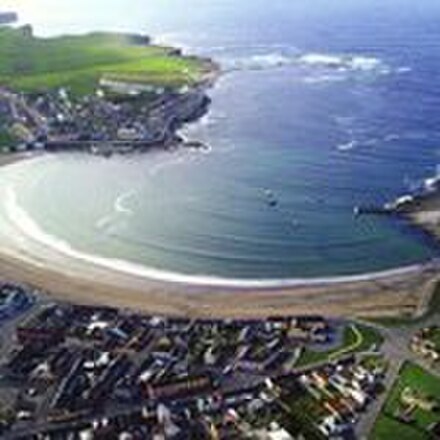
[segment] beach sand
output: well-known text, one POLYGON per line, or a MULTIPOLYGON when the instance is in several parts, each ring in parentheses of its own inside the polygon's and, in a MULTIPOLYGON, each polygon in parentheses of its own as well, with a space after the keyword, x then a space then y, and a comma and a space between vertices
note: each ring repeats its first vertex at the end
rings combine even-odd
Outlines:
MULTIPOLYGON (((311 285, 302 284, 292 287, 276 288, 229 288, 218 286, 204 286, 153 280, 100 266, 64 255, 25 235, 11 223, 2 219, 0 234, 0 278, 24 282, 43 290, 54 298, 75 303, 109 305, 155 314, 177 315, 191 317, 260 317, 305 314, 322 314, 330 316, 359 316, 363 317, 384 316, 421 315, 425 310, 440 276, 439 262, 379 274, 367 275, 358 280, 349 279, 337 282, 322 282, 311 285)), ((0 165, 6 165, 29 155, 0 157, 0 165)))

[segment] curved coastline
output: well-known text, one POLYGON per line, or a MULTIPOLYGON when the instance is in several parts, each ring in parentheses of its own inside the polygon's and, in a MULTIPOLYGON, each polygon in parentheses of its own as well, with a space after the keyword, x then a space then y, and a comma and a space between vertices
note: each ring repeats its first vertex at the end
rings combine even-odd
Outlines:
POLYGON ((428 267, 440 268, 440 261, 434 261, 380 271, 355 275, 346 275, 310 278, 258 279, 246 279, 219 277, 201 274, 192 275, 168 271, 147 266, 125 260, 106 257, 80 251, 67 242, 46 233, 27 213, 18 203, 13 186, 7 186, 6 191, 6 211, 10 221, 28 238, 66 257, 78 260, 91 265, 98 266, 117 272, 122 272, 129 275, 161 282, 202 287, 228 288, 245 290, 250 289, 274 289, 340 284, 384 279, 396 276, 415 273, 428 267))
POLYGON ((47 235, 27 214, 17 203, 13 187, 4 189, 10 217, 7 221, 10 230, 4 230, 0 255, 0 271, 6 276, 12 274, 20 280, 26 281, 73 301, 109 303, 165 313, 204 316, 261 316, 297 313, 317 313, 321 310, 334 315, 349 313, 368 315, 390 315, 407 311, 418 313, 429 297, 433 286, 440 276, 440 264, 438 260, 378 272, 355 275, 304 279, 293 279, 239 280, 201 276, 192 276, 157 270, 126 261, 96 256, 81 252, 62 241, 47 235), (6 235, 9 239, 4 241, 6 235))
MULTIPOLYGON (((276 289, 350 283, 385 279, 396 276, 415 273, 426 268, 440 268, 440 260, 432 260, 395 268, 348 275, 338 275, 322 277, 298 278, 232 278, 201 274, 188 274, 151 267, 123 259, 106 257, 79 250, 70 243, 60 238, 49 234, 41 228, 39 224, 19 205, 14 186, 10 183, 4 190, 2 197, 5 201, 6 214, 10 223, 14 225, 19 232, 30 240, 67 258, 82 261, 93 266, 97 266, 113 271, 154 281, 201 287, 207 287, 241 289, 276 289)), ((132 215, 132 211, 125 208, 123 201, 132 193, 127 193, 119 197, 115 202, 117 210, 132 215)))

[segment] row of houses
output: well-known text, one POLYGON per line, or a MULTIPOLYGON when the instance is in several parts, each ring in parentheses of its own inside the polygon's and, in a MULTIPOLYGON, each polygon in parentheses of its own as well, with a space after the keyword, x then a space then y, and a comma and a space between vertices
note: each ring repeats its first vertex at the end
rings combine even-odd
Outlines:
POLYGON ((436 363, 440 361, 440 326, 431 326, 420 329, 412 338, 410 342, 410 347, 412 351, 428 360, 428 361, 436 363))

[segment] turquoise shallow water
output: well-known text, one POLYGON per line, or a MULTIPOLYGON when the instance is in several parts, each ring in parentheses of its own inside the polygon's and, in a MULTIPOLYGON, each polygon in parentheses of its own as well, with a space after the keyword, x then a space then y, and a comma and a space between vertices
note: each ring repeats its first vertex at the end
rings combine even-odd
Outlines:
MULTIPOLYGON (((58 237, 75 248, 88 253, 135 262, 153 268, 192 275, 247 279, 278 279, 355 274, 417 263, 438 255, 438 251, 424 236, 390 219, 369 217, 353 218, 353 206, 365 203, 383 203, 422 186, 425 179, 437 173, 440 139, 438 121, 439 95, 432 87, 440 60, 438 45, 440 31, 434 24, 440 16, 439 8, 427 1, 416 8, 405 0, 395 1, 378 11, 374 2, 360 2, 355 6, 313 8, 305 2, 276 1, 273 8, 267 9, 264 2, 244 2, 239 6, 225 2, 212 2, 190 17, 185 13, 179 19, 157 4, 144 18, 154 31, 185 44, 192 51, 212 56, 221 62, 226 73, 210 93, 214 101, 208 116, 187 128, 184 135, 209 143, 210 152, 184 151, 107 159, 76 155, 63 155, 21 164, 13 173, 4 168, 0 174, 1 186, 13 185, 19 205, 51 236, 58 237), (280 203, 275 207, 268 206, 265 190, 270 189, 280 203)), ((123 27, 140 29, 140 18, 128 15, 123 27)), ((99 26, 119 28, 108 10, 99 26)), ((54 21, 47 28, 58 32, 63 25, 54 21)), ((87 20, 74 31, 93 27, 87 20)))

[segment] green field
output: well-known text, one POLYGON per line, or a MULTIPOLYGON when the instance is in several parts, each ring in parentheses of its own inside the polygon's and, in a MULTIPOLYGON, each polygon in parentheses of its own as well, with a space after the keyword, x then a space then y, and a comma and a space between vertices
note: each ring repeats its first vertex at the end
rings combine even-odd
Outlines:
POLYGON ((27 92, 32 92, 65 87, 70 88, 73 93, 81 95, 93 92, 102 77, 121 81, 141 83, 167 87, 176 87, 196 82, 207 66, 205 62, 194 58, 178 56, 168 48, 148 45, 127 34, 103 33, 95 33, 79 36, 65 36, 47 39, 37 38, 24 28, 16 29, 5 27, 0 29, 0 85, 27 92))
POLYGON ((425 429, 431 424, 440 421, 440 413, 429 412, 418 409, 414 412, 415 421, 410 424, 401 423, 393 417, 400 404, 400 396, 403 390, 408 387, 430 396, 440 398, 440 378, 431 375, 421 368, 411 363, 406 363, 401 370, 399 378, 391 391, 382 411, 377 420, 369 440, 386 440, 396 438, 400 440, 427 440, 431 438, 425 429))
POLYGON ((348 354, 357 353, 370 350, 373 345, 380 346, 383 342, 382 336, 376 331, 370 327, 357 325, 349 325, 344 330, 342 346, 328 351, 314 351, 310 349, 305 349, 298 360, 296 367, 306 366, 325 361, 331 361, 348 354))

